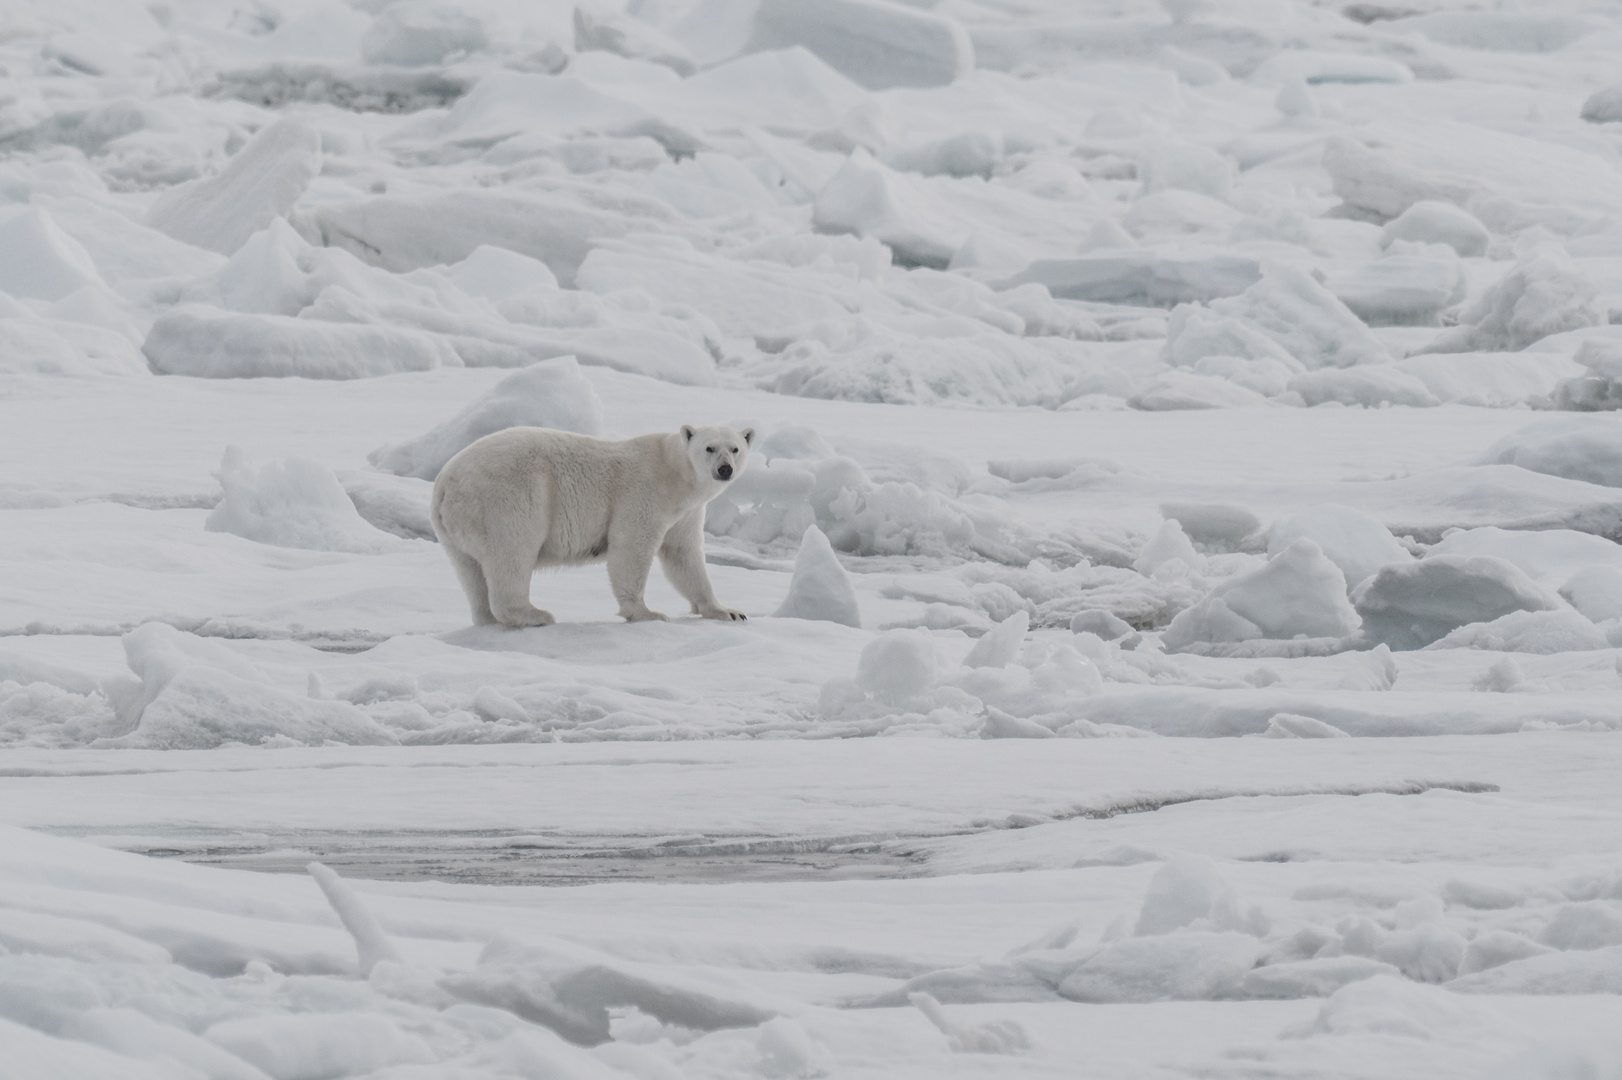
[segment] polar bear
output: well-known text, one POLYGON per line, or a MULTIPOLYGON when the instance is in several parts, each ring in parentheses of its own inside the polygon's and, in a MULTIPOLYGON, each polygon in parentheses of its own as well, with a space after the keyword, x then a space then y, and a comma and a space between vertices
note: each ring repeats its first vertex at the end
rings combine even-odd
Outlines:
POLYGON ((536 569, 605 560, 620 615, 631 622, 668 618, 646 607, 643 591, 656 553, 669 580, 701 617, 743 621, 745 614, 719 605, 704 562, 703 527, 706 507, 745 466, 755 435, 754 429, 684 426, 678 431, 615 441, 542 428, 514 427, 481 438, 452 457, 435 480, 431 505, 432 524, 467 594, 475 623, 519 627, 552 625, 554 616, 530 603, 530 580, 536 569))

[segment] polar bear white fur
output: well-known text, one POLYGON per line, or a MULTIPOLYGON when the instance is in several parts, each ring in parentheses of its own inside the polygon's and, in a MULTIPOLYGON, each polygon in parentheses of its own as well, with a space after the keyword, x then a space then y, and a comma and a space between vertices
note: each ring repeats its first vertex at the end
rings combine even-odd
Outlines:
POLYGON ((537 569, 605 560, 620 616, 633 622, 667 617, 646 607, 643 591, 656 553, 669 580, 699 616, 742 621, 744 613, 720 606, 706 571, 703 546, 704 509, 745 466, 754 436, 753 429, 683 426, 680 431, 613 441, 548 429, 516 426, 481 438, 452 457, 435 480, 431 506, 432 524, 467 594, 475 623, 519 627, 552 625, 554 616, 530 603, 531 576, 537 569))

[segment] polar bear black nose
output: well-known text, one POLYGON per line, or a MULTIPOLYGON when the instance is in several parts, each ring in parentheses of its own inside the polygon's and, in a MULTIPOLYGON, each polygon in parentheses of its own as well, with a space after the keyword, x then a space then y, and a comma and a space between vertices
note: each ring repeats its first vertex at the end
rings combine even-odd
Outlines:
POLYGON ((729 464, 723 464, 717 470, 717 476, 723 480, 729 480, 733 473, 733 467, 729 464))

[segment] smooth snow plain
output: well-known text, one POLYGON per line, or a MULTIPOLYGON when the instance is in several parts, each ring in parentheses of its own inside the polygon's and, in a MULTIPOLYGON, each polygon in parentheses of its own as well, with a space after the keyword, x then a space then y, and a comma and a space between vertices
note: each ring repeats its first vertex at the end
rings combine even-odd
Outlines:
POLYGON ((0 15, 0 1079, 229 1080, 998 1076, 1622 1078, 1622 421, 1622 19, 1604 5, 1280 0, 612 0, 599 4, 413 0, 17 0, 0 15), (601 566, 537 576, 534 597, 561 621, 533 630, 475 627, 426 513, 432 477, 471 440, 519 423, 619 438, 687 423, 756 427, 755 457, 707 516, 709 571, 745 625, 697 621, 656 574, 648 599, 670 622, 619 624, 601 566))

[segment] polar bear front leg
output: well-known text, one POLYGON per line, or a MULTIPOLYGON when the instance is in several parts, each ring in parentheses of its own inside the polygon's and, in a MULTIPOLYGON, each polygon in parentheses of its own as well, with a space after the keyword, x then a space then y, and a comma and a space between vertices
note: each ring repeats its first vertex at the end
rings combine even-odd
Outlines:
POLYGON ((658 531, 651 522, 633 520, 611 528, 606 559, 611 588, 618 603, 620 616, 631 622, 656 620, 666 621, 669 617, 646 607, 645 588, 659 541, 658 531))
POLYGON ((678 521, 667 533, 659 552, 665 575, 680 594, 690 601, 693 613, 712 619, 741 621, 748 619, 744 613, 720 606, 708 576, 703 547, 703 528, 705 507, 701 506, 678 521))

